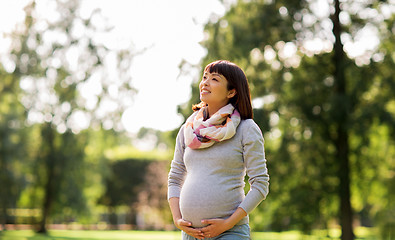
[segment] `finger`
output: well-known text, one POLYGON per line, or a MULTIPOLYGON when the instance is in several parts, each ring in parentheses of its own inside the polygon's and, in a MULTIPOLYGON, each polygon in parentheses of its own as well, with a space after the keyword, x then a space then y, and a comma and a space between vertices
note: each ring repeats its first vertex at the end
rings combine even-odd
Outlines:
POLYGON ((205 219, 201 221, 202 224, 206 224, 211 225, 216 223, 216 220, 214 219, 205 219))
POLYGON ((211 227, 210 226, 209 224, 208 226, 204 227, 203 226, 200 230, 204 233, 209 232, 211 227))
POLYGON ((205 233, 204 236, 206 238, 211 238, 216 236, 211 233, 205 233))
POLYGON ((210 231, 210 229, 208 225, 207 227, 205 227, 201 228, 201 232, 206 233, 210 231))
POLYGON ((196 228, 195 230, 199 233, 197 233, 200 238, 204 238, 205 236, 203 230, 202 232, 202 228, 196 228))
POLYGON ((205 236, 201 230, 199 229, 188 228, 188 232, 187 234, 199 239, 201 239, 205 237, 205 236))
POLYGON ((202 233, 198 233, 197 235, 196 233, 196 238, 201 239, 205 238, 205 235, 202 233))
POLYGON ((202 222, 200 223, 205 224, 210 224, 210 220, 207 220, 205 219, 200 221, 202 222))
POLYGON ((179 225, 184 226, 188 226, 186 227, 192 226, 192 223, 188 221, 184 220, 180 220, 179 223, 179 225))

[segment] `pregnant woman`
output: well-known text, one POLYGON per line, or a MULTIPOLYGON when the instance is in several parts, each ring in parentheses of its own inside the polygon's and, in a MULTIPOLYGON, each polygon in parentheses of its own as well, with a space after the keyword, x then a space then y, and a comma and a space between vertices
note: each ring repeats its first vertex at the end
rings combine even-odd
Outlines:
POLYGON ((224 240, 243 239, 250 239, 250 228, 248 222, 248 214, 268 195, 269 178, 264 151, 264 142, 261 131, 254 121, 248 82, 243 70, 235 64, 228 61, 219 60, 208 64, 204 70, 203 76, 199 86, 201 102, 193 107, 194 112, 180 129, 176 141, 176 145, 168 180, 168 199, 175 226, 182 231, 182 240, 205 239, 220 239, 224 240), (250 189, 245 196, 244 192, 244 180, 246 173, 249 178, 250 189))

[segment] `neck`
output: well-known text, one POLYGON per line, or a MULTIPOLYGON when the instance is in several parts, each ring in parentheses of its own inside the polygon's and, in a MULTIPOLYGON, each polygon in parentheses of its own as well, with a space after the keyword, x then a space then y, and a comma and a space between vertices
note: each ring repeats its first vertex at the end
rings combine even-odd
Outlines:
POLYGON ((216 105, 218 106, 208 105, 207 108, 207 118, 209 118, 219 110, 223 107, 227 105, 229 103, 227 103, 223 105, 216 105))

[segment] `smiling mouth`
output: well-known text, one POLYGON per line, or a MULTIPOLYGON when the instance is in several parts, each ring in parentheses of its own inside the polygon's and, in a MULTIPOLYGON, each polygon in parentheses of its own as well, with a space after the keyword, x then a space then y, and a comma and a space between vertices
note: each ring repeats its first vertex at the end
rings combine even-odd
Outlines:
POLYGON ((201 93, 210 93, 210 91, 206 90, 201 90, 201 93))

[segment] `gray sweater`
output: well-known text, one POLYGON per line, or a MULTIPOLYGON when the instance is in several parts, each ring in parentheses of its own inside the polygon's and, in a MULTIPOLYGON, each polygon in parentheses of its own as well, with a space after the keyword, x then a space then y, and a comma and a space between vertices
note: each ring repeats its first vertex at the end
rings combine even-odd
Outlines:
MULTIPOLYGON (((180 197, 180 208, 183 219, 192 222, 192 227, 202 227, 201 220, 215 218, 228 218, 239 206, 249 214, 268 195, 269 179, 264 151, 264 143, 262 134, 256 123, 251 118, 240 122, 235 135, 230 139, 222 142, 218 142, 208 148, 195 150, 185 146, 184 135, 184 126, 181 127, 177 137, 174 156, 168 178, 168 199, 175 197, 180 197), (244 193, 244 180, 246 173, 249 177, 250 189, 246 196, 244 193)), ((238 223, 238 225, 248 223, 248 215, 238 223)))

